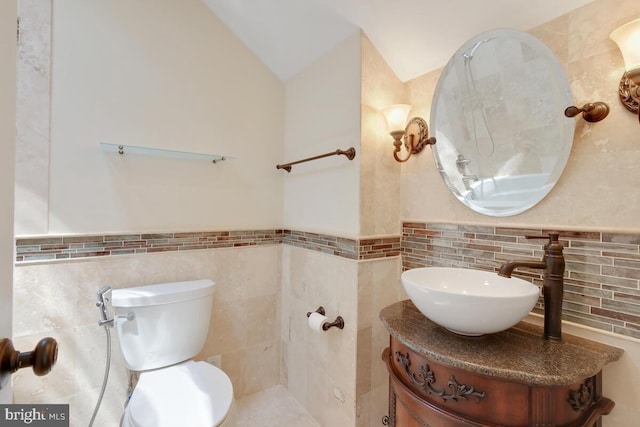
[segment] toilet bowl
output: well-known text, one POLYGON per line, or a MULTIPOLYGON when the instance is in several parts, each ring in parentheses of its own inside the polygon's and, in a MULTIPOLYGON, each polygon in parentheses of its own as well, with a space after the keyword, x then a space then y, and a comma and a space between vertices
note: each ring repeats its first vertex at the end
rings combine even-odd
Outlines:
POLYGON ((174 366, 142 373, 125 411, 123 426, 138 427, 155 427, 196 426, 208 427, 217 426, 234 426, 233 417, 230 413, 233 402, 233 387, 228 377, 219 369, 205 362, 188 361, 174 366))
POLYGON ((115 321, 121 350, 128 368, 140 372, 139 379, 130 397, 123 419, 123 427, 173 427, 182 425, 192 427, 234 427, 235 420, 232 383, 226 374, 218 368, 205 362, 196 362, 191 359, 202 349, 207 336, 215 283, 209 280, 185 281, 113 290, 112 305, 115 311, 115 321))

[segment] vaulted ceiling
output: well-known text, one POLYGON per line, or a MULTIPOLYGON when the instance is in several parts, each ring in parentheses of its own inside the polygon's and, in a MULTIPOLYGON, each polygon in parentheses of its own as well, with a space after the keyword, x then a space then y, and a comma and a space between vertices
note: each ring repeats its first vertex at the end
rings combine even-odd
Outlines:
POLYGON ((494 28, 507 27, 526 31, 594 0, 340 0, 203 0, 210 8, 282 81, 286 81, 328 52, 360 28, 367 36, 401 80, 406 81, 444 65, 460 45, 477 33, 494 28))

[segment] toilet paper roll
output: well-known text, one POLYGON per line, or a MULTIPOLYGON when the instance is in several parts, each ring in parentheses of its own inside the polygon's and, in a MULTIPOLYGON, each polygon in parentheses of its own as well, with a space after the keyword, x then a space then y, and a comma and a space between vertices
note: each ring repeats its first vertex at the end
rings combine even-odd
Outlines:
POLYGON ((308 319, 308 324, 311 329, 317 332, 323 332, 322 326, 326 321, 327 323, 327 317, 319 313, 315 312, 311 313, 311 314, 308 319))

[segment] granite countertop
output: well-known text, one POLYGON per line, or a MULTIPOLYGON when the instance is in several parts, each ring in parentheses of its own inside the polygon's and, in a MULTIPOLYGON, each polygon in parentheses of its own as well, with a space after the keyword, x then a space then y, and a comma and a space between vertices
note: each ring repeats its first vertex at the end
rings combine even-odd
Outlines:
POLYGON ((380 313, 380 318, 390 334, 400 342, 419 354, 434 361, 442 364, 476 373, 524 383, 547 386, 551 385, 560 386, 569 385, 583 380, 596 374, 608 363, 618 360, 623 355, 623 350, 604 344, 563 333, 563 341, 559 343, 548 342, 542 338, 543 330, 541 326, 526 322, 521 322, 506 331, 477 337, 467 337, 453 333, 437 325, 421 314, 410 300, 405 300, 386 307, 380 313))

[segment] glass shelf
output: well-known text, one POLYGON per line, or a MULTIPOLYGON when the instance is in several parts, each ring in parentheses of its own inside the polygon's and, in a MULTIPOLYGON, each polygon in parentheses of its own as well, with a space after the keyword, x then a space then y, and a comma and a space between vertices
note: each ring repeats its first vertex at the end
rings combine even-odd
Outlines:
POLYGON ((145 147, 104 142, 99 142, 100 145, 103 151, 108 152, 114 152, 123 155, 127 153, 136 154, 152 155, 155 156, 180 158, 185 159, 206 160, 215 163, 226 160, 233 159, 233 157, 214 154, 207 154, 190 152, 164 149, 145 147))

